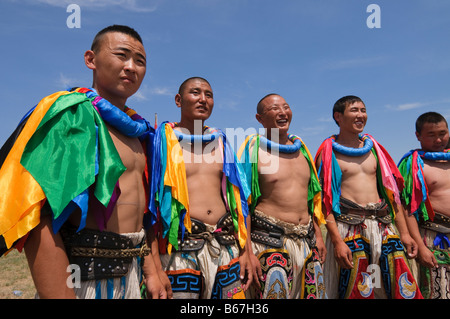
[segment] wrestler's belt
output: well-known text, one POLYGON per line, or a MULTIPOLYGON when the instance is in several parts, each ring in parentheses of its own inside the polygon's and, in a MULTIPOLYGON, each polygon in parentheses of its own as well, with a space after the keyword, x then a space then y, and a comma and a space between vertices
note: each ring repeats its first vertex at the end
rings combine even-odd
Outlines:
POLYGON ((340 202, 341 214, 336 216, 336 220, 337 220, 350 225, 357 225, 363 223, 366 218, 375 219, 384 224, 390 224, 392 221, 388 204, 383 200, 379 203, 362 206, 349 200, 345 198, 341 197, 340 202))
POLYGON ((423 228, 431 230, 440 233, 445 234, 449 234, 450 232, 450 218, 441 214, 435 213, 435 215, 433 221, 420 222, 420 226, 423 228))
POLYGON ((192 233, 187 233, 183 241, 179 240, 179 247, 178 251, 185 251, 183 252, 196 251, 202 249, 206 241, 212 242, 211 241, 214 237, 220 245, 228 246, 236 244, 236 239, 234 233, 234 225, 231 214, 227 213, 218 220, 216 231, 212 232, 207 230, 207 226, 202 222, 194 218, 191 218, 191 229, 192 233))
POLYGON ((88 229, 83 229, 77 233, 75 227, 69 226, 64 226, 60 231, 70 263, 78 265, 80 269, 82 281, 89 280, 98 280, 108 278, 121 277, 126 275, 134 257, 143 257, 150 254, 151 250, 146 244, 145 237, 137 247, 129 238, 119 234, 111 232, 88 229))
POLYGON ((251 217, 251 240, 255 242, 269 246, 273 248, 282 248, 284 244, 284 240, 286 237, 290 238, 294 240, 305 239, 310 247, 315 246, 315 239, 313 231, 313 223, 311 222, 308 230, 305 236, 298 234, 292 233, 286 234, 285 230, 281 227, 254 213, 251 217))

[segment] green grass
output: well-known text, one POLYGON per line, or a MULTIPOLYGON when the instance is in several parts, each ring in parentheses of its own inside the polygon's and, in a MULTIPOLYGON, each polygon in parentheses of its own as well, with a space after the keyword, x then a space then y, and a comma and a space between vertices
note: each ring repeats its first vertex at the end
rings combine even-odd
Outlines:
POLYGON ((35 288, 24 252, 20 253, 15 249, 5 256, 0 257, 0 299, 32 299, 35 295, 35 288), (20 291, 21 295, 19 296, 14 294, 14 291, 20 291))

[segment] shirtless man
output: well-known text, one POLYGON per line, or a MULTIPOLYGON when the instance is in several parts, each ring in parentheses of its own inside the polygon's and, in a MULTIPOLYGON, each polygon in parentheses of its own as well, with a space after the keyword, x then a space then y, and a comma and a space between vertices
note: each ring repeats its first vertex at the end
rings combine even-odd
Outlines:
POLYGON ((416 136, 422 148, 413 150, 406 154, 399 163, 399 168, 405 180, 409 179, 413 181, 402 194, 407 208, 407 222, 412 236, 418 244, 417 269, 416 277, 425 299, 450 299, 450 284, 448 278, 450 251, 448 237, 450 230, 450 153, 446 150, 449 140, 449 133, 447 121, 441 114, 434 112, 428 112, 419 116, 416 122, 416 136), (420 185, 425 187, 413 191, 412 185, 420 185), (423 178, 419 178, 420 172, 423 172, 423 178), (426 194, 422 194, 422 189, 427 190, 426 194), (412 195, 419 190, 420 194, 412 195))
MULTIPOLYGON (((227 183, 227 190, 231 187, 229 171, 224 169, 230 153, 234 155, 233 149, 223 150, 230 145, 225 142, 223 133, 204 126, 205 121, 210 117, 214 104, 213 92, 208 81, 198 76, 184 80, 174 101, 181 112, 181 120, 177 123, 168 123, 161 125, 156 137, 164 135, 167 141, 163 147, 167 147, 166 167, 179 166, 173 169, 173 176, 168 170, 159 177, 165 181, 172 180, 178 194, 172 193, 172 204, 177 196, 177 205, 182 204, 177 211, 179 220, 174 220, 173 210, 169 209, 172 219, 167 222, 169 247, 166 254, 161 254, 161 261, 171 281, 174 298, 228 299, 245 297, 245 292, 251 281, 251 267, 245 251, 245 223, 236 231, 235 223, 243 223, 249 207, 230 212, 237 202, 247 201, 241 190, 241 198, 230 199, 229 192, 224 192, 223 184, 227 183), (237 278, 223 287, 218 278, 237 278), (238 242, 234 236, 238 234, 238 242)), ((164 199, 160 198, 159 209, 164 220, 164 199)), ((233 160, 234 163, 227 162, 231 169, 238 169, 239 162, 233 160)))
POLYGON ((292 111, 285 99, 277 94, 268 94, 258 103, 256 118, 266 131, 265 136, 254 135, 249 137, 240 148, 239 155, 246 168, 247 180, 252 191, 251 220, 248 224, 251 229, 251 243, 248 248, 254 271, 253 278, 259 277, 260 281, 255 280, 256 290, 252 293, 259 298, 293 299, 326 298, 320 261, 325 259, 325 248, 318 222, 324 222, 320 205, 320 186, 313 161, 306 147, 298 137, 287 135, 292 117, 292 111), (279 263, 269 262, 278 257, 279 263), (270 224, 275 227, 269 230, 270 224))
POLYGON ((324 270, 328 298, 420 298, 421 296, 411 275, 401 241, 405 245, 409 257, 415 257, 417 248, 408 231, 399 197, 398 185, 402 185, 403 181, 395 179, 400 175, 387 152, 370 135, 361 136, 367 120, 366 106, 360 98, 353 96, 346 96, 336 102, 333 109, 333 117, 339 128, 339 135, 326 139, 317 152, 316 163, 322 182, 324 206, 323 207, 327 222, 327 250, 335 253, 325 261, 324 270), (387 261, 392 257, 396 258, 399 264, 392 264, 387 261), (395 226, 391 221, 395 217, 395 226))
MULTIPOLYGON (((134 136, 129 136, 121 130, 125 128, 126 124, 117 125, 111 118, 118 114, 133 126, 139 122, 131 121, 126 112, 125 104, 128 98, 138 90, 146 72, 146 54, 139 34, 129 27, 114 25, 104 29, 96 35, 91 48, 84 54, 86 66, 93 71, 93 90, 81 88, 71 92, 63 92, 53 105, 53 109, 60 103, 75 103, 72 112, 80 112, 87 108, 92 116, 96 111, 91 103, 97 103, 96 107, 105 122, 99 119, 92 134, 81 138, 82 141, 98 147, 104 152, 97 155, 98 173, 90 178, 99 180, 76 198, 89 198, 78 208, 73 210, 60 230, 55 228, 56 215, 49 196, 40 214, 40 222, 30 231, 25 246, 26 255, 39 298, 140 298, 141 266, 138 262, 137 257, 145 259, 144 273, 149 294, 156 298, 164 297, 166 293, 156 271, 156 266, 147 246, 143 226, 143 218, 147 206, 143 178, 146 161, 145 152, 137 136, 143 136, 153 129, 142 121, 139 132, 134 136), (100 177, 107 168, 119 167, 118 181, 111 175, 109 185, 120 187, 120 195, 114 206, 113 196, 104 203, 100 203, 94 195, 94 186, 104 182, 100 177), (74 285, 69 285, 68 264, 80 266, 81 286, 77 286, 77 277, 74 285), (87 252, 94 247, 112 254, 117 258, 104 258, 94 252, 87 252), (109 212, 111 216, 104 216, 100 223, 98 213, 104 210, 109 201, 111 206, 109 212), (111 248, 113 242, 121 242, 121 249, 111 248), (122 252, 129 254, 130 258, 121 257, 122 252), (81 99, 79 105, 70 99, 81 99), (110 107, 108 111, 103 111, 103 105, 110 107), (83 246, 86 241, 95 246, 83 246), (75 249, 85 250, 76 254, 75 249), (83 206, 86 210, 82 215, 83 206)), ((83 149, 84 145, 70 144, 73 138, 83 131, 76 128, 58 133, 68 138, 61 147, 74 150, 83 149)), ((28 120, 27 125, 32 125, 32 117, 39 113, 46 104, 40 103, 28 120)), ((64 180, 60 187, 82 182, 78 180, 64 180)), ((83 151, 73 151, 73 157, 84 158, 83 151)), ((71 166, 67 171, 84 171, 82 167, 71 166)), ((63 174, 65 163, 55 163, 63 174)), ((84 119, 71 115, 75 122, 84 119)), ((52 163, 52 154, 48 153, 48 162, 52 163)))

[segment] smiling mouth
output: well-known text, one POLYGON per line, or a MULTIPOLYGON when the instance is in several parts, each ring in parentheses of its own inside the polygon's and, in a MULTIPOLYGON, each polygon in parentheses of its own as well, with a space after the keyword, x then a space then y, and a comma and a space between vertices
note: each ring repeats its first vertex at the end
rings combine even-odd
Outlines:
POLYGON ((280 120, 276 120, 276 123, 280 125, 284 125, 288 123, 288 120, 286 119, 278 119, 280 120))
POLYGON ((202 106, 198 106, 196 109, 201 112, 207 112, 208 110, 206 107, 202 106))

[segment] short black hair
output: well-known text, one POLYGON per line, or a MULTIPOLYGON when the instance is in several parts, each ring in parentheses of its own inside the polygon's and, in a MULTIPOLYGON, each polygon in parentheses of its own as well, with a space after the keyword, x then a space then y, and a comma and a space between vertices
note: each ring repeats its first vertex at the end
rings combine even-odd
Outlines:
POLYGON ((106 27, 98 32, 94 38, 94 39, 91 46, 91 50, 95 52, 98 50, 100 42, 104 34, 111 32, 117 32, 125 34, 130 36, 138 41, 142 44, 143 44, 142 38, 141 37, 137 31, 130 27, 123 25, 112 25, 107 27, 106 27))
POLYGON ((332 117, 338 126, 340 125, 337 122, 334 117, 334 113, 337 112, 343 114, 347 106, 351 105, 356 102, 360 102, 364 104, 364 103, 361 98, 358 97, 353 95, 348 95, 343 97, 336 101, 333 107, 332 113, 332 117))
POLYGON ((424 124, 427 123, 432 123, 436 124, 441 122, 445 122, 446 126, 448 127, 447 121, 446 120, 441 114, 436 112, 431 111, 429 112, 424 113, 418 117, 415 124, 416 131, 419 135, 420 134, 424 124))
POLYGON ((264 110, 264 107, 262 103, 262 101, 271 96, 280 96, 279 94, 275 93, 270 93, 266 95, 262 98, 260 100, 257 105, 257 114, 263 115, 262 114, 264 110))
POLYGON ((192 80, 199 80, 205 82, 211 87, 211 85, 205 78, 197 76, 195 76, 187 79, 181 84, 177 93, 181 95, 184 90, 185 87, 188 82, 192 80))

